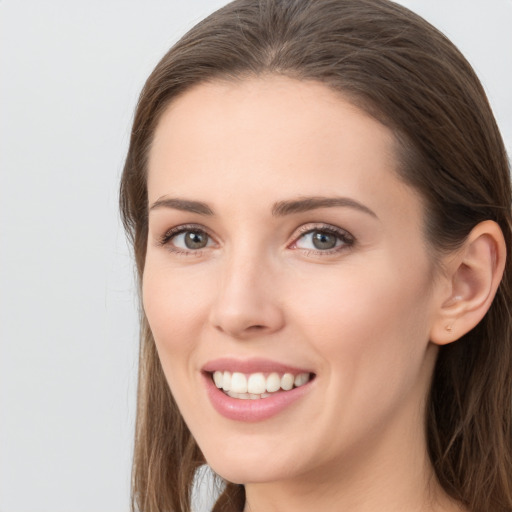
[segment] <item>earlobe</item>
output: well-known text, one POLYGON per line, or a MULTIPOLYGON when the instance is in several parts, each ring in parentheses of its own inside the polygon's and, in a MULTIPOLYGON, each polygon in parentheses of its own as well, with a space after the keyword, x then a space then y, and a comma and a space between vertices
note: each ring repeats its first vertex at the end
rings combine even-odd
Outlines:
POLYGON ((443 345, 457 340, 476 326, 487 312, 493 300, 502 277, 505 265, 506 255, 506 247, 503 234, 498 224, 492 221, 484 221, 475 226, 461 248, 457 250, 455 257, 451 256, 447 276, 449 283, 447 296, 441 298, 439 307, 431 329, 430 338, 433 343, 443 345))

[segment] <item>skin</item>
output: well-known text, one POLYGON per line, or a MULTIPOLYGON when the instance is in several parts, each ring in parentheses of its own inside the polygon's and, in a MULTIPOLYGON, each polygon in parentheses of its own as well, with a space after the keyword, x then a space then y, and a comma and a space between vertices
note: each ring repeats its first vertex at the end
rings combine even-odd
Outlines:
POLYGON ((148 183, 149 206, 171 197, 206 203, 213 214, 206 215, 162 205, 150 209, 147 255, 143 279, 143 303, 168 383, 185 420, 211 467, 227 480, 246 484, 247 511, 321 510, 382 511, 460 510, 438 487, 425 449, 424 405, 438 349, 430 340, 432 329, 439 330, 439 310, 453 292, 448 279, 436 274, 423 233, 423 207, 417 193, 398 179, 393 135, 388 129, 321 84, 270 76, 234 82, 214 82, 197 86, 175 100, 161 117, 150 153, 148 183), (208 400, 200 370, 209 360, 227 356, 242 359, 261 357, 313 371, 316 376, 307 394, 277 415, 256 423, 233 421, 218 414, 208 400), (307 196, 349 198, 373 212, 350 206, 323 207, 282 215, 272 215, 274 204, 307 196), (208 234, 206 248, 188 249, 179 235, 161 242, 170 229, 190 224, 208 234), (306 231, 328 227, 348 231, 331 252, 316 249, 306 231))

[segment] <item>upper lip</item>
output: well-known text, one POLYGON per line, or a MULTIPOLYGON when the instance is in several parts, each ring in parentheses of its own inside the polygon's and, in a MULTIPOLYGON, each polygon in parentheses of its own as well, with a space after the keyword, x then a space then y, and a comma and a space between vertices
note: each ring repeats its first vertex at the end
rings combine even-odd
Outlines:
POLYGON ((295 375, 302 373, 314 373, 308 369, 300 368, 296 366, 286 364, 263 358, 238 359, 227 357, 225 358, 220 358, 209 361, 202 367, 202 372, 228 371, 248 374, 260 372, 265 373, 291 373, 295 375))

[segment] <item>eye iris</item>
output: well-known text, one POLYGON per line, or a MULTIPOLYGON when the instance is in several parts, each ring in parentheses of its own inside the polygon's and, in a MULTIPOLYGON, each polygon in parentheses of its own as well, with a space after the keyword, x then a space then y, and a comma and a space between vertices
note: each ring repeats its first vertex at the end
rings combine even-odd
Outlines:
POLYGON ((185 244, 188 249, 199 249, 204 248, 207 244, 208 240, 208 236, 204 233, 200 232, 191 231, 185 233, 184 240, 185 244))
POLYGON ((337 239, 336 235, 322 231, 314 231, 312 235, 312 242, 316 249, 324 250, 333 249, 336 245, 337 239))

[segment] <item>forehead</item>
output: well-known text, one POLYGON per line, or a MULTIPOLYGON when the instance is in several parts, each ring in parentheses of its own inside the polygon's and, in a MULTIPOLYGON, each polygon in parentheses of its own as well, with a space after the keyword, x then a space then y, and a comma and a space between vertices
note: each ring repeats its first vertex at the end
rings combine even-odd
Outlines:
POLYGON ((149 160, 148 192, 150 202, 168 194, 177 196, 194 194, 196 199, 214 203, 229 198, 234 202, 238 196, 258 196, 261 204, 284 196, 317 195, 351 195, 383 202, 393 208, 397 206, 394 195, 413 192, 397 178, 394 135, 389 129, 346 100, 342 95, 319 83, 300 81, 283 77, 270 76, 236 81, 216 81, 195 86, 173 101, 162 116, 156 129, 149 160))

